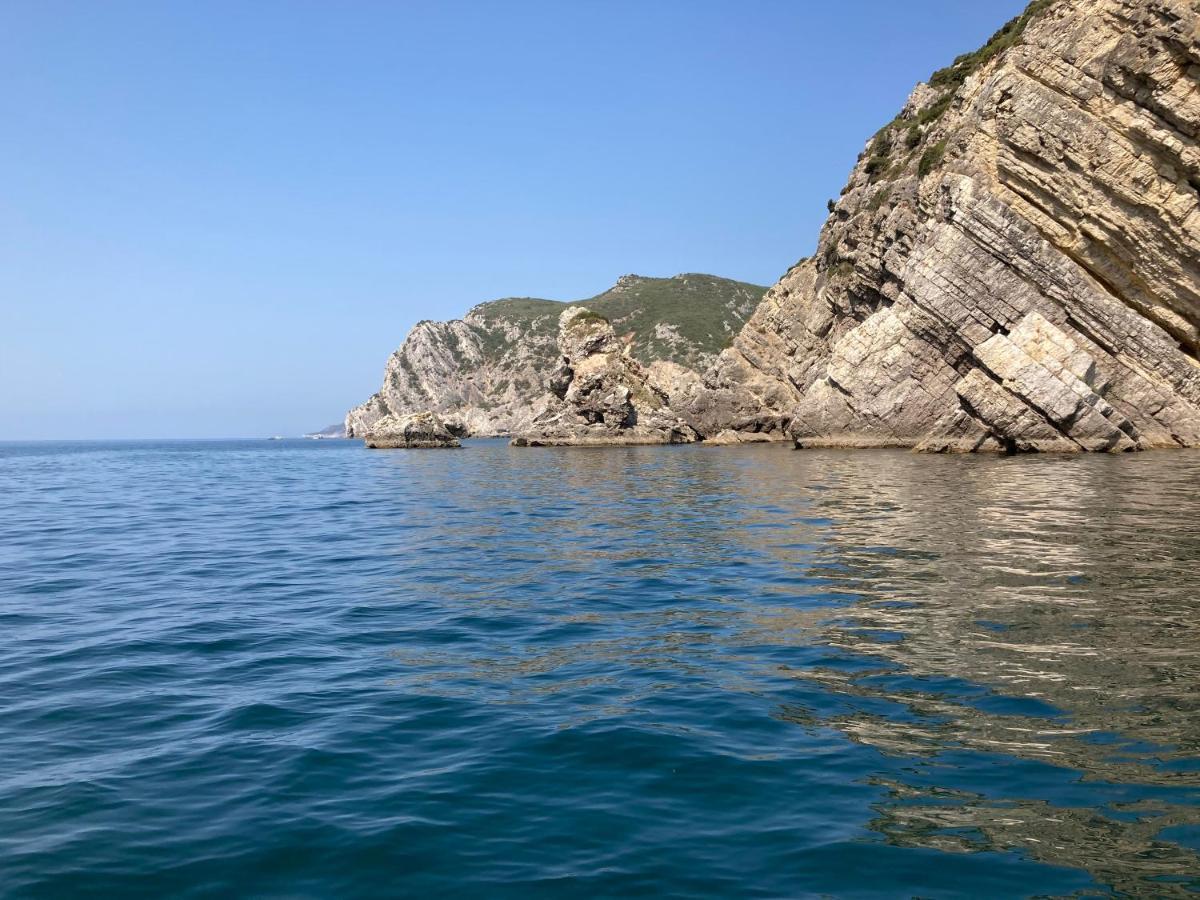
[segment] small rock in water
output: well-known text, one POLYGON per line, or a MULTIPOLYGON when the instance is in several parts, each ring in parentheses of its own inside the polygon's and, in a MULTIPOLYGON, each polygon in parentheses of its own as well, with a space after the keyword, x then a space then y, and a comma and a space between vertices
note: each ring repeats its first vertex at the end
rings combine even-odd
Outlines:
POLYGON ((415 448, 461 448, 459 440, 436 415, 428 411, 400 416, 388 415, 376 421, 364 439, 366 447, 374 449, 415 448))

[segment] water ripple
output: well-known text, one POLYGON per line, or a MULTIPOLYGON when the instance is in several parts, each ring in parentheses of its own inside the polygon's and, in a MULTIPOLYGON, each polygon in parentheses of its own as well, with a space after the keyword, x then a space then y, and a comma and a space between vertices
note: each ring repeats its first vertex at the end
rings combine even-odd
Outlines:
POLYGON ((370 452, 343 442, 0 444, 0 877, 2 895, 529 896, 1195 896, 1200 881, 1200 455, 1185 452, 1110 458, 957 459, 894 453, 793 452, 778 446, 519 451, 489 440, 455 453, 370 452))

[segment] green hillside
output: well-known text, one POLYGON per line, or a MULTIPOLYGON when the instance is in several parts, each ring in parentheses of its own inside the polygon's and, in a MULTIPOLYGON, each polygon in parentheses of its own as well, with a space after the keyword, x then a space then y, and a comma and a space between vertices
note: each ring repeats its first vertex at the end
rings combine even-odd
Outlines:
POLYGON ((620 334, 633 333, 634 354, 645 363, 663 359, 698 368, 707 356, 716 354, 730 343, 766 291, 765 287, 702 274, 690 273, 667 278, 625 276, 612 288, 589 299, 567 302, 530 298, 511 298, 485 303, 472 310, 469 319, 490 355, 503 356, 512 343, 498 327, 501 321, 517 322, 522 338, 539 337, 554 339, 559 313, 569 305, 584 305, 608 318, 620 334))

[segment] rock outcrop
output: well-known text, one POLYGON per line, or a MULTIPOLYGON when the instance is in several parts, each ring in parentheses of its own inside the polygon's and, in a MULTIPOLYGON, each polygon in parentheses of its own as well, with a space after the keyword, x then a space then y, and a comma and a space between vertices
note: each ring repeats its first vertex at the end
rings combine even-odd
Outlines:
POLYGON ((646 370, 632 355, 630 342, 619 338, 608 320, 586 307, 570 307, 560 314, 557 344, 561 356, 559 365, 546 384, 556 402, 532 423, 529 430, 513 438, 513 446, 586 446, 690 443, 698 438, 695 432, 670 409, 667 393, 653 385, 646 370))
POLYGON ((399 416, 389 414, 377 419, 363 437, 366 447, 374 449, 398 449, 460 448, 461 444, 457 438, 437 416, 429 411, 399 416))
MULTIPOLYGON (((459 321, 418 323, 388 361, 381 390, 345 417, 346 436, 363 437, 382 416, 430 410, 450 424, 476 436, 508 435, 529 429, 536 418, 559 402, 544 387, 558 362, 557 325, 561 312, 571 304, 547 300, 516 298, 480 304, 459 321)), ((653 376, 660 387, 700 384, 700 375, 732 341, 757 305, 766 288, 707 275, 684 274, 669 279, 624 275, 613 288, 581 304, 607 317, 622 336, 627 337, 633 355, 653 369, 653 376)))
MULTIPOLYGON (((623 443, 705 437, 719 443, 793 439, 798 446, 908 447, 931 451, 1120 451, 1200 445, 1200 6, 1193 0, 1036 0, 983 47, 961 57, 914 90, 903 110, 868 142, 820 235, 817 253, 793 267, 758 303, 754 287, 696 275, 665 279, 628 278, 585 305, 617 326, 590 335, 587 353, 561 333, 569 371, 551 379, 559 354, 554 332, 563 304, 511 299, 478 307, 460 322, 419 324, 389 362, 383 390, 347 416, 347 435, 361 435, 383 416, 429 408, 474 434, 521 433, 526 442, 623 443)), ((588 320, 576 311, 563 322, 582 328, 588 320)))
POLYGON ((816 256, 795 266, 771 289, 733 344, 698 384, 672 398, 677 408, 702 434, 792 435, 799 446, 898 446, 943 451, 1000 450, 1112 451, 1200 445, 1200 7, 1193 0, 1038 0, 976 53, 965 55, 918 87, 901 113, 869 142, 822 231, 816 256))

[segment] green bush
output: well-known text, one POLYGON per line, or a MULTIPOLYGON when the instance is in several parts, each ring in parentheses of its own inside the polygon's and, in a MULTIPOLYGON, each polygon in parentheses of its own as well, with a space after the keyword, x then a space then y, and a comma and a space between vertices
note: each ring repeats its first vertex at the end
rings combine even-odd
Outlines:
POLYGON ((870 157, 866 163, 865 170, 872 182, 876 180, 882 174, 886 172, 890 169, 890 159, 886 156, 875 155, 870 157))
POLYGON ((1000 53, 1019 43, 1028 24, 1053 4, 1056 0, 1032 0, 1021 14, 1007 23, 992 36, 986 44, 975 51, 958 56, 951 65, 933 73, 929 79, 929 85, 942 90, 939 99, 918 113, 915 122, 904 119, 899 115, 880 129, 871 143, 870 155, 873 159, 867 163, 872 176, 886 171, 883 161, 874 161, 875 156, 885 158, 891 154, 893 131, 908 127, 903 141, 907 151, 914 151, 924 140, 927 126, 941 118, 951 106, 958 89, 968 77, 1000 53))
POLYGON ((583 311, 576 315, 571 324, 578 326, 597 324, 605 325, 610 324, 609 319, 602 315, 584 307, 583 311))
MULTIPOLYGON (((806 256, 801 258, 786 270, 785 275, 807 262, 811 258, 806 256)), ((732 343, 733 335, 732 332, 725 343, 725 346, 729 346, 732 343)))
POLYGON ((946 149, 947 141, 943 139, 930 146, 924 153, 920 159, 918 167, 918 174, 920 178, 923 178, 939 167, 943 160, 946 149))
POLYGON ((833 241, 825 250, 823 255, 823 259, 826 268, 830 268, 836 265, 840 259, 839 248, 840 238, 836 237, 833 241))
POLYGON ((971 75, 1000 53, 1018 43, 1029 23, 1037 16, 1048 8, 1056 0, 1032 0, 1021 14, 1007 23, 993 35, 985 45, 973 52, 961 55, 950 65, 933 73, 929 82, 933 87, 943 87, 953 92, 971 75))

